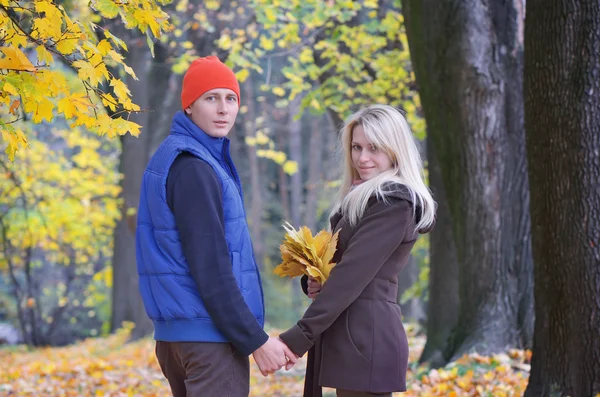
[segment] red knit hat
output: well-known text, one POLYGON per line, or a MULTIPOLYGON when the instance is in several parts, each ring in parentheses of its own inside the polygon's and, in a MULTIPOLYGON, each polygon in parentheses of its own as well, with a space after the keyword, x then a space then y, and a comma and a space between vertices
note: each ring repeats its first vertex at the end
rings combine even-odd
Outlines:
POLYGON ((182 102, 182 108, 185 109, 190 106, 193 102, 206 92, 212 89, 221 88, 225 88, 230 89, 235 92, 238 98, 238 104, 240 101, 240 91, 239 84, 232 70, 223 63, 215 56, 208 56, 194 60, 188 69, 184 76, 181 98, 182 102))

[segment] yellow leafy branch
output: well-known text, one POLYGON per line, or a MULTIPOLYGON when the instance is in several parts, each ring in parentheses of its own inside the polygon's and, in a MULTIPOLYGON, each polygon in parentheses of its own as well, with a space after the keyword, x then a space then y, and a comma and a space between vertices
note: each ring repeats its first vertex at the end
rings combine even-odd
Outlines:
MULTIPOLYGON (((9 9, 13 10, 20 9, 25 9, 33 13, 33 10, 21 7, 6 7, 0 4, 0 10, 4 11, 6 15, 11 21, 16 30, 18 30, 32 42, 38 45, 43 46, 50 51, 61 57, 68 63, 71 61, 62 53, 51 46, 48 46, 43 42, 39 39, 34 38, 30 33, 26 32, 19 22, 13 17, 9 11, 9 9)), ((64 32, 67 33, 67 31, 64 32)))
MULTIPOLYGON (((168 16, 154 0, 134 0, 126 2, 107 0, 92 0, 91 5, 95 12, 90 13, 88 7, 72 9, 82 17, 73 21, 62 6, 53 0, 0 0, 0 36, 3 44, 0 48, 0 75, 4 76, 0 84, 0 110, 5 106, 10 107, 9 113, 16 114, 20 103, 22 112, 32 114, 31 120, 35 123, 52 122, 56 111, 72 122, 71 127, 82 125, 99 133, 114 136, 128 133, 139 135, 141 126, 125 118, 121 118, 122 114, 141 111, 140 107, 132 102, 131 95, 124 82, 108 70, 108 65, 116 64, 124 69, 127 74, 137 79, 133 70, 125 64, 124 58, 119 52, 119 48, 127 50, 126 44, 106 29, 93 23, 89 15, 99 15, 108 19, 120 16, 126 28, 139 30, 157 38, 170 27, 168 16), (67 82, 67 73, 51 68, 54 54, 77 73, 83 87, 70 88, 67 82), (100 86, 105 80, 114 96, 103 90, 100 86), (35 48, 37 55, 37 65, 29 60, 35 48), (98 108, 105 106, 111 111, 111 118, 98 108), (96 32, 104 34, 104 39, 98 38, 96 32)), ((27 141, 23 133, 10 123, 2 122, 0 128, 3 138, 8 144, 6 151, 11 161, 19 147, 27 147, 27 141)))
POLYGON ((332 262, 337 246, 339 231, 332 235, 329 231, 321 230, 317 235, 313 236, 309 228, 305 226, 303 226, 297 230, 287 222, 284 226, 286 233, 280 248, 282 258, 282 262, 274 269, 274 273, 282 277, 287 276, 293 278, 304 274, 314 278, 322 284, 324 284, 328 278, 331 270, 336 264, 332 262))

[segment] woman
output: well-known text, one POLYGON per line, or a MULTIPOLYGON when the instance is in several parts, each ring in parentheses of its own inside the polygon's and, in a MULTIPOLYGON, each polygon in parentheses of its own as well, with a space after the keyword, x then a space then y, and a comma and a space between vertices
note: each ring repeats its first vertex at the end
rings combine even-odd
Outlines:
POLYGON ((389 106, 374 105, 360 111, 350 117, 343 128, 341 141, 344 158, 343 180, 330 220, 333 232, 340 230, 338 245, 333 261, 337 264, 300 321, 279 337, 300 357, 310 349, 306 375, 304 397, 321 397, 321 386, 336 388, 338 397, 355 396, 390 396, 392 392, 406 391, 405 381, 408 361, 408 343, 401 319, 400 309, 396 302, 398 274, 406 264, 418 233, 428 232, 434 224, 435 203, 423 179, 422 161, 406 120, 397 110, 389 106))

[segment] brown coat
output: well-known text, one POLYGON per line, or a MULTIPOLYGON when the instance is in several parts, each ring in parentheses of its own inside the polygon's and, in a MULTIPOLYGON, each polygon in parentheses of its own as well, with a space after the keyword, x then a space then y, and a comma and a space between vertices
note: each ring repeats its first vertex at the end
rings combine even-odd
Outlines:
POLYGON ((359 223, 353 228, 338 214, 331 218, 332 231, 341 230, 334 260, 337 264, 332 270, 330 277, 298 323, 279 337, 300 357, 310 350, 306 376, 304 397, 321 397, 321 386, 377 393, 406 391, 405 379, 408 361, 408 342, 401 320, 400 308, 396 302, 398 274, 406 264, 411 250, 417 237, 410 196, 403 190, 384 202, 372 197, 359 223))

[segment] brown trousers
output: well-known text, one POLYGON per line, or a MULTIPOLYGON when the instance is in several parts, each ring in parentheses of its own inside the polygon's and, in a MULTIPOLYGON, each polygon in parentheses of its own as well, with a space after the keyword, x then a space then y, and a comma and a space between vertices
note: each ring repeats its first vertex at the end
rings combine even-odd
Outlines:
POLYGON ((339 397, 391 397, 393 393, 373 393, 361 391, 344 390, 340 389, 336 389, 336 396, 339 397))
POLYGON ((177 342, 169 342, 157 341, 155 350, 162 372, 167 379, 174 397, 247 397, 249 393, 249 358, 238 353, 231 343, 177 342))

